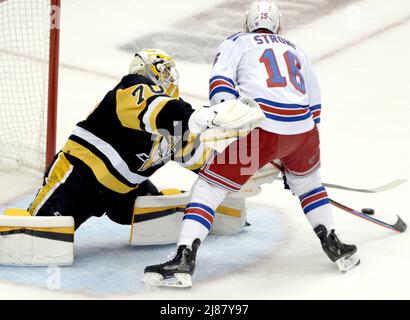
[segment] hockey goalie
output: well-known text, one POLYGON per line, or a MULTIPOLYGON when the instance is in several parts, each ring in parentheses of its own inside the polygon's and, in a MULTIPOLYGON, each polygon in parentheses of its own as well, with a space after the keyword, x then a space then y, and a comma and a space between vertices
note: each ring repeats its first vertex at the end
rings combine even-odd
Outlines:
MULTIPOLYGON (((190 171, 198 171, 215 149, 221 151, 233 140, 248 133, 266 118, 257 104, 251 99, 230 100, 210 107, 194 108, 179 97, 178 79, 179 75, 172 57, 161 49, 145 49, 138 52, 132 60, 128 74, 107 94, 85 120, 79 122, 63 147, 55 156, 45 173, 43 184, 27 210, 8 209, 0 221, 0 225, 11 232, 1 234, 0 263, 16 265, 63 265, 73 263, 73 251, 74 231, 92 216, 100 217, 105 214, 115 223, 132 226, 131 243, 136 245, 169 243, 176 242, 183 215, 183 208, 188 202, 190 192, 160 191, 150 182, 149 177, 170 160, 174 160, 190 171)), ((245 226, 246 212, 244 196, 256 194, 260 182, 273 179, 275 172, 270 167, 267 174, 262 172, 243 189, 242 197, 228 198, 219 207, 215 215, 213 233, 235 234, 245 226)), ((196 219, 202 219, 199 213, 196 219)))

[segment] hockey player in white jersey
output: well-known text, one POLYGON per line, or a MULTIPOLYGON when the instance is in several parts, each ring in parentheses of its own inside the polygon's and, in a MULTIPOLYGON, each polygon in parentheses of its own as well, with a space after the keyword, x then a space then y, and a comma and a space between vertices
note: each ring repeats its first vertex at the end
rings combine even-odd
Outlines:
POLYGON ((258 169, 275 160, 280 160, 284 170, 287 182, 293 194, 299 197, 303 211, 319 239, 326 254, 343 271, 348 270, 359 263, 356 246, 342 243, 336 234, 330 202, 320 176, 320 156, 318 127, 320 122, 321 102, 319 85, 307 55, 296 45, 284 37, 279 35, 281 15, 276 4, 264 1, 252 3, 246 15, 245 30, 228 38, 219 46, 213 67, 210 82, 210 101, 213 106, 225 100, 247 97, 256 101, 266 116, 266 120, 256 129, 246 136, 234 142, 220 154, 215 153, 201 169, 199 178, 193 187, 191 202, 186 208, 182 229, 174 258, 166 263, 145 268, 144 281, 154 285, 188 287, 192 286, 191 277, 195 268, 195 256, 200 243, 204 241, 213 222, 214 211, 229 192, 237 192, 258 169), (250 153, 251 161, 243 162, 250 153), (236 158, 233 164, 232 156, 236 158))

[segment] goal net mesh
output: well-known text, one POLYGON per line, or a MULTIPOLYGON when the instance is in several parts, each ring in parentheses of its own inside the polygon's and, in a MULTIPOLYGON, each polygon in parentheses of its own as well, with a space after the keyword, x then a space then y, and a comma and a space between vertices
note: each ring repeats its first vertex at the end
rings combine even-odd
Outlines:
POLYGON ((50 37, 50 17, 51 7, 50 0, 0 0, 0 159, 17 164, 20 167, 25 167, 41 171, 45 166, 46 130, 46 122, 48 95, 49 49, 50 37))

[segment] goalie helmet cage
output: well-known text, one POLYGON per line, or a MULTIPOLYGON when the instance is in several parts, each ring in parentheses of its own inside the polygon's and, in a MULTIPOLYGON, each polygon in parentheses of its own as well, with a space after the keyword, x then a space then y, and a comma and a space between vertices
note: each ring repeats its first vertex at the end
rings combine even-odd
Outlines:
POLYGON ((60 0, 0 0, 0 167, 12 165, 14 167, 33 169, 37 171, 43 171, 55 155, 56 139, 57 100, 58 78, 60 23, 60 0))

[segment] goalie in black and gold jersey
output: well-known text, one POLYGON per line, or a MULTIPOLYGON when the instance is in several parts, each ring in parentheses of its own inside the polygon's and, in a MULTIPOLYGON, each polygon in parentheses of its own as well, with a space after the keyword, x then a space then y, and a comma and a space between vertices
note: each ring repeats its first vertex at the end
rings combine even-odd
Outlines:
POLYGON ((186 102, 179 98, 178 89, 178 74, 173 59, 164 51, 157 49, 146 49, 137 53, 131 64, 130 71, 113 90, 109 91, 95 109, 85 120, 78 123, 62 150, 58 152, 45 174, 43 185, 28 210, 32 216, 73 216, 76 229, 91 216, 102 216, 105 212, 111 220, 121 224, 131 224, 134 202, 137 196, 157 193, 156 187, 147 179, 170 159, 177 161, 190 170, 199 169, 211 151, 200 143, 198 134, 210 127, 239 128, 255 121, 255 114, 246 117, 249 107, 239 102, 232 102, 211 107, 201 108, 196 111, 186 102), (235 115, 232 108, 240 111, 235 115))

